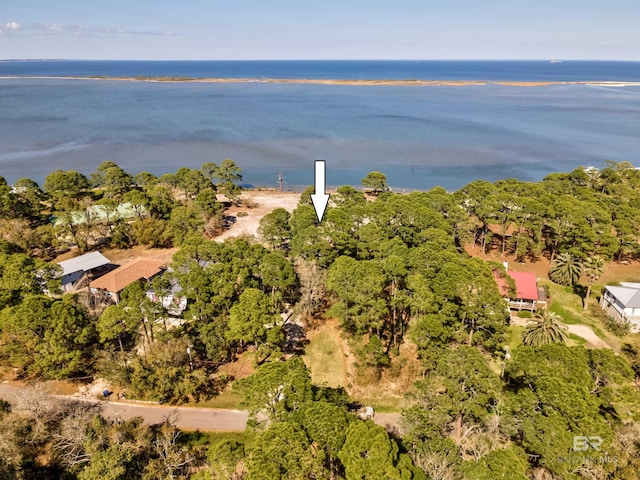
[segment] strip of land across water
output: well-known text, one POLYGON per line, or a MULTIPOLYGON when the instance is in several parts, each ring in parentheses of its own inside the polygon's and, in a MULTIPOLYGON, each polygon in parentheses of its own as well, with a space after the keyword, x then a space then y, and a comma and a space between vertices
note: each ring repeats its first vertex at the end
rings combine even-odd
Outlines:
POLYGON ((485 80, 426 80, 410 79, 404 80, 382 79, 324 79, 270 78, 197 78, 173 76, 161 77, 120 77, 98 76, 0 76, 0 79, 41 79, 64 80, 92 80, 119 81, 193 83, 253 83, 296 84, 338 85, 353 86, 436 86, 476 86, 495 85, 517 87, 540 87, 558 85, 580 85, 613 87, 640 86, 640 82, 594 81, 507 81, 485 80))

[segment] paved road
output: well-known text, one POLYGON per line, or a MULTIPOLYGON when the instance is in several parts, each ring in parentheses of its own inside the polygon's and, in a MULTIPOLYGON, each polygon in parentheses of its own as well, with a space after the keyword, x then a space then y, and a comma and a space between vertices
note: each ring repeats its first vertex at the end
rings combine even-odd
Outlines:
MULTIPOLYGON (((248 412, 236 410, 230 410, 184 407, 165 406, 161 405, 109 401, 105 402, 85 400, 89 403, 97 405, 106 418, 127 420, 138 416, 144 418, 144 423, 149 425, 161 423, 168 418, 172 419, 177 427, 186 430, 217 431, 244 431, 248 417, 248 412)), ((0 387, 0 398, 10 401, 15 400, 22 390, 20 387, 4 383, 0 387)), ((54 396, 63 400, 79 400, 75 398, 61 396, 54 396)))
POLYGON ((217 431, 224 431, 241 432, 245 430, 249 413, 245 411, 184 407, 177 407, 116 402, 103 402, 103 415, 108 418, 127 420, 136 417, 142 417, 145 423, 150 425, 160 423, 170 418, 177 427, 184 430, 217 431))
MULTIPOLYGON (((249 412, 237 410, 166 406, 161 405, 111 401, 101 402, 85 400, 100 407, 104 416, 111 419, 119 419, 126 420, 136 417, 142 417, 145 424, 151 425, 161 423, 170 417, 177 427, 184 430, 217 431, 224 431, 241 432, 245 430, 249 412)), ((374 422, 388 429, 394 429, 399 423, 400 415, 391 413, 380 413, 375 415, 374 422)), ((0 383, 0 397, 11 402, 24 389, 10 384, 0 383)), ((54 396, 63 400, 78 400, 75 398, 60 396, 54 396)))

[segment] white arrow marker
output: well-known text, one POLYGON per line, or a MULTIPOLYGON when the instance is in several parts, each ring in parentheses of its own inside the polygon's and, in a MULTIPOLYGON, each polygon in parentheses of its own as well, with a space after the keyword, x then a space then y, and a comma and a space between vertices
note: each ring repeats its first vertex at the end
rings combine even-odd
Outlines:
POLYGON ((318 222, 321 222, 329 200, 330 195, 326 194, 326 181, 325 177, 326 171, 326 165, 324 160, 315 160, 315 193, 311 195, 311 199, 318 218, 318 222))

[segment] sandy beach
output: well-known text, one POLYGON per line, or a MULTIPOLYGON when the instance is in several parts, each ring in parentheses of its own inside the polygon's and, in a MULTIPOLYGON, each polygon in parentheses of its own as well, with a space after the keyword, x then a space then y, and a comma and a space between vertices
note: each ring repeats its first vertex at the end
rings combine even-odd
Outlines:
POLYGON ((72 80, 97 81, 119 81, 157 83, 219 83, 223 84, 244 83, 298 84, 336 85, 349 86, 437 86, 456 87, 496 85, 514 87, 541 87, 557 85, 577 85, 618 87, 629 86, 640 86, 640 82, 592 81, 506 81, 484 80, 419 80, 415 79, 397 80, 326 79, 248 78, 199 78, 177 77, 118 77, 96 76, 0 76, 0 80, 19 79, 72 80))

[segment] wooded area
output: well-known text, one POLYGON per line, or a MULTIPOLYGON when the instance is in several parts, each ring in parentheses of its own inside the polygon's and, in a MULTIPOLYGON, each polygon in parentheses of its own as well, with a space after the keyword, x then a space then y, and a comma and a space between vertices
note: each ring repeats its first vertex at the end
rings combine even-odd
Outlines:
POLYGON ((150 429, 137 422, 112 423, 79 406, 3 404, 0 419, 0 478, 181 478, 512 479, 632 478, 640 468, 639 394, 640 344, 635 338, 617 351, 566 345, 567 336, 552 311, 542 310, 523 332, 523 344, 508 352, 510 313, 493 276, 505 266, 469 256, 463 247, 470 244, 527 262, 544 256, 551 262, 550 279, 560 285, 573 285, 586 277, 585 309, 606 261, 636 261, 640 253, 640 171, 625 163, 610 163, 603 170, 585 169, 547 176, 542 182, 476 181, 452 194, 441 188, 407 194, 391 193, 379 171, 362 179, 370 195, 347 185, 336 190, 320 225, 306 189, 292 214, 279 207, 260 221, 259 238, 211 241, 225 226, 225 207, 241 201, 241 170, 232 160, 156 177, 148 173, 129 174, 111 162, 105 162, 88 178, 75 171, 50 173, 41 187, 25 178, 10 186, 0 180, 0 363, 22 380, 62 379, 97 375, 126 390, 130 398, 170 403, 198 402, 232 389, 244 398, 243 406, 251 412, 251 427, 242 438, 207 438, 202 446, 168 424, 150 429), (414 344, 422 369, 407 397, 402 427, 393 433, 354 415, 347 389, 312 384, 310 373, 288 337, 284 313, 292 311, 296 321, 310 329, 328 319, 338 319, 363 375, 376 379, 398 362, 403 344, 414 344), (179 247, 165 271, 150 282, 134 282, 125 288, 118 304, 92 301, 90 292, 60 294, 60 269, 48 261, 69 248, 84 252, 106 245, 125 249, 135 245, 179 247), (145 293, 149 288, 161 296, 177 283, 188 307, 177 319, 145 293), (218 370, 250 351, 256 372, 237 381, 218 370), (601 450, 575 451, 575 437, 601 437, 601 450), (126 203, 128 216, 116 212, 126 203))

